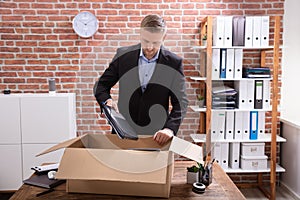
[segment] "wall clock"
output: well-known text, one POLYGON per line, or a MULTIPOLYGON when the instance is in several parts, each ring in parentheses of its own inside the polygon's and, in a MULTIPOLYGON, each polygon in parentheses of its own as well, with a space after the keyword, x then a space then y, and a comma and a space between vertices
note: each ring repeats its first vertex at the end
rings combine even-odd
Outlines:
POLYGON ((72 23, 74 31, 81 37, 86 38, 93 36, 97 31, 99 27, 98 21, 95 15, 90 12, 86 11, 85 11, 78 13, 74 18, 72 23))

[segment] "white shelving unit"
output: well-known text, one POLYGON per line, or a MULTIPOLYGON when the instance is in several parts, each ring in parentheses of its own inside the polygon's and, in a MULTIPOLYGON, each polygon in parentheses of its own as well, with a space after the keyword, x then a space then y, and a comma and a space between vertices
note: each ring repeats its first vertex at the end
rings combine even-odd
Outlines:
POLYGON ((275 199, 276 183, 276 172, 283 172, 286 170, 279 166, 276 162, 277 155, 276 154, 277 142, 285 142, 285 139, 277 135, 277 125, 278 119, 277 115, 278 109, 278 70, 279 66, 280 20, 280 16, 270 17, 271 25, 274 21, 274 27, 273 31, 274 35, 274 45, 259 47, 250 47, 234 46, 230 47, 220 46, 212 46, 213 42, 213 17, 208 15, 201 23, 201 29, 199 47, 194 48, 200 50, 200 54, 206 56, 201 60, 205 60, 205 67, 199 68, 205 71, 206 77, 189 77, 193 80, 203 82, 205 86, 206 100, 206 104, 205 108, 200 108, 196 106, 191 106, 191 109, 195 112, 200 112, 200 128, 203 123, 206 130, 200 129, 201 133, 205 132, 205 134, 191 134, 194 143, 201 143, 205 144, 208 161, 212 159, 210 152, 214 143, 262 143, 271 142, 271 156, 266 168, 255 170, 248 170, 239 168, 237 169, 233 169, 225 167, 224 170, 228 173, 258 173, 258 181, 257 186, 271 199, 275 199), (212 78, 213 60, 212 62, 213 49, 233 49, 252 50, 256 50, 261 52, 261 66, 265 66, 266 56, 267 52, 273 52, 273 63, 272 78, 256 78, 250 80, 270 80, 272 91, 270 91, 272 94, 271 98, 272 104, 270 109, 238 109, 240 108, 232 109, 212 109, 212 90, 213 82, 217 81, 222 82, 230 81, 233 82, 247 80, 246 78, 226 79, 218 79, 216 80, 212 78), (236 112, 249 111, 270 112, 272 115, 271 130, 271 134, 266 134, 258 133, 258 139, 252 140, 248 139, 237 139, 227 140, 223 139, 212 141, 211 135, 212 113, 214 111, 236 112), (270 184, 271 188, 270 193, 263 189, 262 176, 265 172, 270 172, 270 184), (202 35, 207 35, 207 45, 202 45, 202 35))

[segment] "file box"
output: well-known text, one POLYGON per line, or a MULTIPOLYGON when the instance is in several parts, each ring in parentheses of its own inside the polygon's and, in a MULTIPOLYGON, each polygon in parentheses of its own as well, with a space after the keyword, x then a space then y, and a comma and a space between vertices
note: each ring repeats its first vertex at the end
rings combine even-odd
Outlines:
POLYGON ((241 143, 241 155, 246 156, 264 156, 265 154, 265 143, 241 143))
POLYGON ((266 170, 267 168, 267 156, 241 156, 241 169, 246 170, 266 170))

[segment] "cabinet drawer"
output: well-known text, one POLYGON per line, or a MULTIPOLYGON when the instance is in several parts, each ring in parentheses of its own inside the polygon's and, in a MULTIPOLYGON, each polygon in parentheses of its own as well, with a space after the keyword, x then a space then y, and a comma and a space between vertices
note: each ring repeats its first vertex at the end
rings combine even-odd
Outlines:
POLYGON ((22 168, 21 157, 22 159, 21 150, 21 145, 0 145, 0 158, 1 162, 0 167, 0 191, 4 191, 15 190, 22 186, 22 168))
POLYGON ((0 140, 0 144, 21 144, 21 138, 20 117, 20 108, 19 97, 12 95, 0 95, 0 125, 1 129, 0 140))
POLYGON ((241 146, 241 155, 246 156, 264 156, 265 154, 265 143, 242 143, 241 146))
POLYGON ((246 170, 266 170, 267 168, 267 156, 241 156, 241 169, 246 170))

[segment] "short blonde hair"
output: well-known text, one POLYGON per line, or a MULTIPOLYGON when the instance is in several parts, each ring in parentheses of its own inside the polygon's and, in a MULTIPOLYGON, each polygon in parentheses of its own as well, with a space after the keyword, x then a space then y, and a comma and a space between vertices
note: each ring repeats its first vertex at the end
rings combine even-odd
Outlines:
POLYGON ((166 30, 166 24, 164 19, 158 15, 152 14, 153 15, 148 15, 142 20, 141 24, 141 28, 151 32, 165 32, 166 30))

